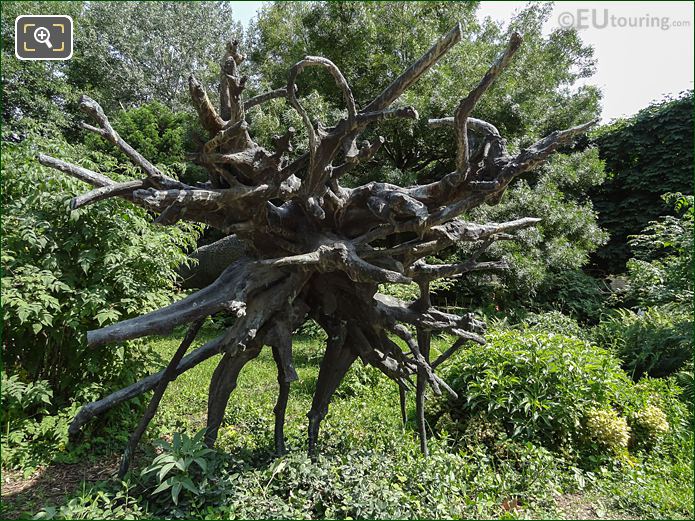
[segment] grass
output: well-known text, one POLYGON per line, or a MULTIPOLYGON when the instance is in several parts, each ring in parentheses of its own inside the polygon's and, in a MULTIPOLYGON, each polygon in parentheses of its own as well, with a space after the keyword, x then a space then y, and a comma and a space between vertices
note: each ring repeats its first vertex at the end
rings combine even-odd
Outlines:
MULTIPOLYGON (((264 349, 256 359, 248 363, 239 375, 238 384, 229 401, 226 418, 219 435, 219 447, 226 451, 246 451, 269 447, 272 442, 274 420, 273 411, 278 390, 276 367, 270 349, 264 349)), ((358 444, 366 443, 376 421, 384 429, 394 429, 399 432, 403 431, 400 418, 397 386, 384 380, 378 387, 362 386, 357 394, 354 388, 359 386, 360 373, 365 371, 358 360, 346 378, 346 384, 337 392, 328 416, 322 425, 322 438, 328 438, 340 423, 340 418, 349 417, 354 428, 350 432, 351 438, 358 444)), ((193 432, 204 427, 209 383, 217 362, 217 358, 208 360, 180 377, 169 386, 153 424, 153 429, 163 435, 175 428, 193 432)), ((295 367, 300 379, 291 384, 286 417, 285 435, 288 439, 290 450, 306 450, 307 413, 310 408, 319 366, 323 352, 321 342, 317 339, 299 336, 295 338, 293 347, 295 367)), ((177 346, 178 339, 157 339, 152 344, 156 351, 165 358, 170 357, 177 346)), ((204 340, 214 337, 214 331, 204 331, 204 340)), ((371 378, 378 378, 375 371, 369 368, 371 378)))
MULTIPOLYGON (((617 464, 598 473, 583 472, 541 447, 521 446, 516 460, 500 461, 481 448, 453 449, 438 438, 430 439, 431 457, 422 458, 412 422, 404 427, 400 418, 398 388, 374 369, 355 364, 333 400, 320 432, 321 457, 315 464, 306 459, 307 416, 324 347, 319 339, 297 336, 294 342, 294 360, 299 379, 291 385, 285 429, 289 454, 281 459, 273 458, 273 409, 277 394, 276 369, 270 350, 265 350, 242 370, 217 441, 224 466, 203 495, 190 498, 177 505, 156 500, 135 499, 111 481, 77 489, 68 508, 42 511, 45 517, 109 518, 122 516, 224 519, 255 518, 592 518, 640 519, 693 517, 692 436, 676 460, 656 454, 635 464, 617 464)), ((192 434, 205 426, 208 386, 217 361, 214 357, 172 381, 142 445, 146 452, 136 462, 139 471, 153 457, 151 442, 158 437, 169 439, 176 430, 192 434)), ((149 344, 166 360, 177 348, 182 332, 174 337, 152 339, 149 344)), ((449 346, 449 339, 434 339, 433 351, 442 351, 449 346)), ((218 332, 204 328, 199 341, 211 340, 218 332)), ((409 408, 411 419, 415 408, 410 397, 409 408)), ((117 451, 123 443, 113 442, 117 451)))

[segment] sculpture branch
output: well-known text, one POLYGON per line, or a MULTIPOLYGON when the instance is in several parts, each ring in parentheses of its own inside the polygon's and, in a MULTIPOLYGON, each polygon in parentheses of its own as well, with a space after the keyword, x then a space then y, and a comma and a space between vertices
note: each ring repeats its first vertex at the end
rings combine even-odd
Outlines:
POLYGON ((339 180, 358 164, 367 169, 385 143, 383 137, 357 143, 365 128, 396 118, 418 119, 415 108, 390 106, 461 39, 462 29, 457 24, 360 111, 347 80, 333 61, 311 55, 290 67, 286 86, 243 100, 246 78, 241 71, 245 57, 236 41, 228 43, 220 65, 220 106, 216 111, 202 85, 192 76, 188 79, 191 99, 208 140, 190 157, 208 171, 208 182, 191 186, 166 175, 121 138, 98 103, 84 95, 80 107, 96 123, 81 126, 111 142, 144 172, 144 178, 118 183, 91 169, 40 154, 39 162, 90 184, 94 189, 72 199, 73 210, 118 196, 157 214, 156 224, 172 224, 182 220, 201 222, 237 237, 247 255, 232 262, 210 285, 159 310, 86 333, 89 349, 150 335, 170 334, 176 326, 190 325, 189 333, 166 369, 81 408, 68 430, 73 440, 88 420, 125 401, 156 388, 153 398, 124 455, 122 470, 127 468, 138 441, 154 414, 169 381, 216 354, 223 354, 210 382, 206 443, 214 444, 240 370, 269 345, 273 351, 279 392, 274 411, 276 453, 285 451, 283 430, 290 383, 298 377, 292 360, 292 331, 311 317, 329 334, 308 418, 309 451, 315 456, 320 425, 334 393, 354 361, 372 365, 399 385, 402 408, 405 412, 406 390, 416 389, 416 422, 423 452, 427 451, 424 409, 426 391, 455 393, 436 373, 437 368, 468 342, 484 343, 485 324, 470 313, 458 315, 439 311, 432 302, 429 283, 434 279, 458 277, 478 271, 508 269, 504 262, 479 260, 495 240, 514 240, 513 232, 535 225, 540 219, 527 217, 500 223, 474 223, 461 218, 469 209, 499 200, 512 179, 540 165, 554 151, 588 129, 592 123, 552 133, 514 156, 508 155, 503 138, 493 124, 473 117, 476 103, 510 64, 522 38, 516 34, 476 87, 459 104, 453 117, 429 119, 430 127, 453 127, 452 149, 456 148, 456 170, 431 183, 406 187, 372 181, 353 188, 340 187, 339 180), (274 151, 258 146, 249 133, 250 108, 283 96, 298 113, 307 132, 310 151, 289 162, 296 132, 291 128, 273 139, 274 151), (342 93, 347 115, 330 129, 312 121, 297 96, 296 78, 307 67, 325 68, 342 93), (234 322, 221 336, 185 356, 203 319, 214 314, 230 315, 234 322), (380 283, 410 284, 415 280, 421 292, 416 302, 406 302, 376 292, 380 283), (476 243, 472 255, 461 263, 442 264, 427 258, 462 242, 476 243), (458 337, 452 346, 431 362, 431 339, 434 332, 446 332, 458 337), (480 145, 470 150, 469 131, 480 145), (394 341, 394 336, 407 344, 406 352, 394 341))

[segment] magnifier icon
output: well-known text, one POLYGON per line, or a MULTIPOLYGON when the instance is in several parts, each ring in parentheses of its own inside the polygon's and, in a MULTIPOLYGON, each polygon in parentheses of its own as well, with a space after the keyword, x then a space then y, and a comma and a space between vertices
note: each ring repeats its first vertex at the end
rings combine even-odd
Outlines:
POLYGON ((41 26, 34 30, 34 37, 37 42, 45 44, 51 50, 52 45, 50 41, 50 32, 44 27, 41 26))

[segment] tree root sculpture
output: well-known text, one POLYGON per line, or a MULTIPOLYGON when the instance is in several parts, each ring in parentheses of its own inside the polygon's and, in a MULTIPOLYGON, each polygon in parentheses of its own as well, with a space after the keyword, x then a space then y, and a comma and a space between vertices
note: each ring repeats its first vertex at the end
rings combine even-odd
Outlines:
POLYGON ((308 441, 310 454, 316 454, 319 429, 333 394, 355 359, 377 368, 401 387, 401 408, 405 417, 405 392, 414 388, 416 396, 416 420, 423 452, 427 452, 423 397, 428 386, 435 393, 455 393, 435 372, 436 367, 468 342, 484 343, 485 324, 470 314, 461 316, 438 311, 430 302, 430 281, 444 277, 458 277, 475 271, 506 269, 504 263, 477 260, 494 241, 513 239, 515 231, 535 225, 540 219, 527 217, 508 222, 477 224, 459 217, 482 203, 494 204, 514 178, 540 164, 555 150, 589 128, 594 122, 551 134, 513 156, 507 153, 504 139, 492 124, 471 117, 477 101, 505 68, 522 42, 517 33, 477 86, 460 102, 453 117, 429 120, 431 126, 451 126, 457 149, 455 170, 431 184, 404 187, 373 181, 353 189, 340 186, 340 178, 355 166, 372 158, 385 139, 358 144, 358 137, 368 126, 386 119, 420 117, 413 107, 391 107, 397 98, 461 39, 461 27, 456 25, 361 111, 356 105, 350 86, 336 65, 326 58, 308 56, 290 68, 286 86, 243 101, 246 78, 238 72, 244 57, 235 41, 228 44, 221 68, 219 113, 200 84, 192 75, 189 81, 191 98, 209 139, 195 157, 209 172, 209 181, 194 187, 167 176, 121 138, 97 102, 84 95, 80 107, 97 125, 81 124, 118 147, 146 176, 141 180, 117 183, 102 174, 41 154, 37 160, 95 186, 93 190, 72 200, 72 208, 80 208, 111 197, 122 197, 159 215, 155 222, 166 226, 183 219, 203 223, 241 239, 249 255, 235 260, 211 285, 159 310, 87 333, 89 348, 149 335, 170 333, 177 325, 191 324, 187 336, 166 369, 81 409, 69 428, 73 438, 89 419, 128 399, 155 388, 155 394, 123 457, 120 474, 125 474, 137 442, 154 414, 168 382, 212 356, 223 355, 210 381, 206 441, 212 447, 240 370, 269 345, 278 369, 279 396, 275 410, 275 443, 278 454, 285 450, 283 428, 290 383, 297 378, 292 356, 292 331, 312 317, 329 334, 309 416, 308 441), (274 152, 261 147, 249 136, 246 110, 274 98, 285 98, 300 116, 308 136, 309 151, 290 162, 294 129, 276 138, 274 152), (326 69, 341 90, 348 114, 331 129, 313 124, 297 96, 296 77, 309 66, 326 69), (219 313, 231 314, 237 319, 220 337, 184 356, 205 317, 219 313), (430 264, 426 259, 464 240, 478 245, 469 259, 459 264, 430 264), (415 302, 405 302, 377 292, 379 283, 407 284, 417 282, 421 294, 415 302), (430 358, 430 336, 437 331, 448 331, 459 339, 433 362, 430 358), (401 339, 408 348, 403 350, 393 339, 401 339), (476 133, 474 150, 468 133, 476 133))

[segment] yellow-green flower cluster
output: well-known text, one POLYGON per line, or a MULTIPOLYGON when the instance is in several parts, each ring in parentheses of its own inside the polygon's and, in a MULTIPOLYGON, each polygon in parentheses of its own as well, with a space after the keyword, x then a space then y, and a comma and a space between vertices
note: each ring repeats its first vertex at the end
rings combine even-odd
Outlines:
POLYGON ((648 445, 655 445, 662 437, 668 433, 670 427, 665 413, 658 407, 654 405, 649 405, 635 414, 633 417, 636 434, 639 433, 640 440, 648 445))
POLYGON ((481 443, 490 446, 497 442, 504 431, 502 424, 498 420, 488 419, 484 414, 479 414, 470 419, 466 427, 464 435, 467 440, 475 444, 481 443))
POLYGON ((592 408, 587 412, 586 423, 589 437, 610 450, 616 452, 620 452, 627 449, 630 436, 630 429, 625 418, 620 416, 617 412, 612 409, 604 409, 592 408))

